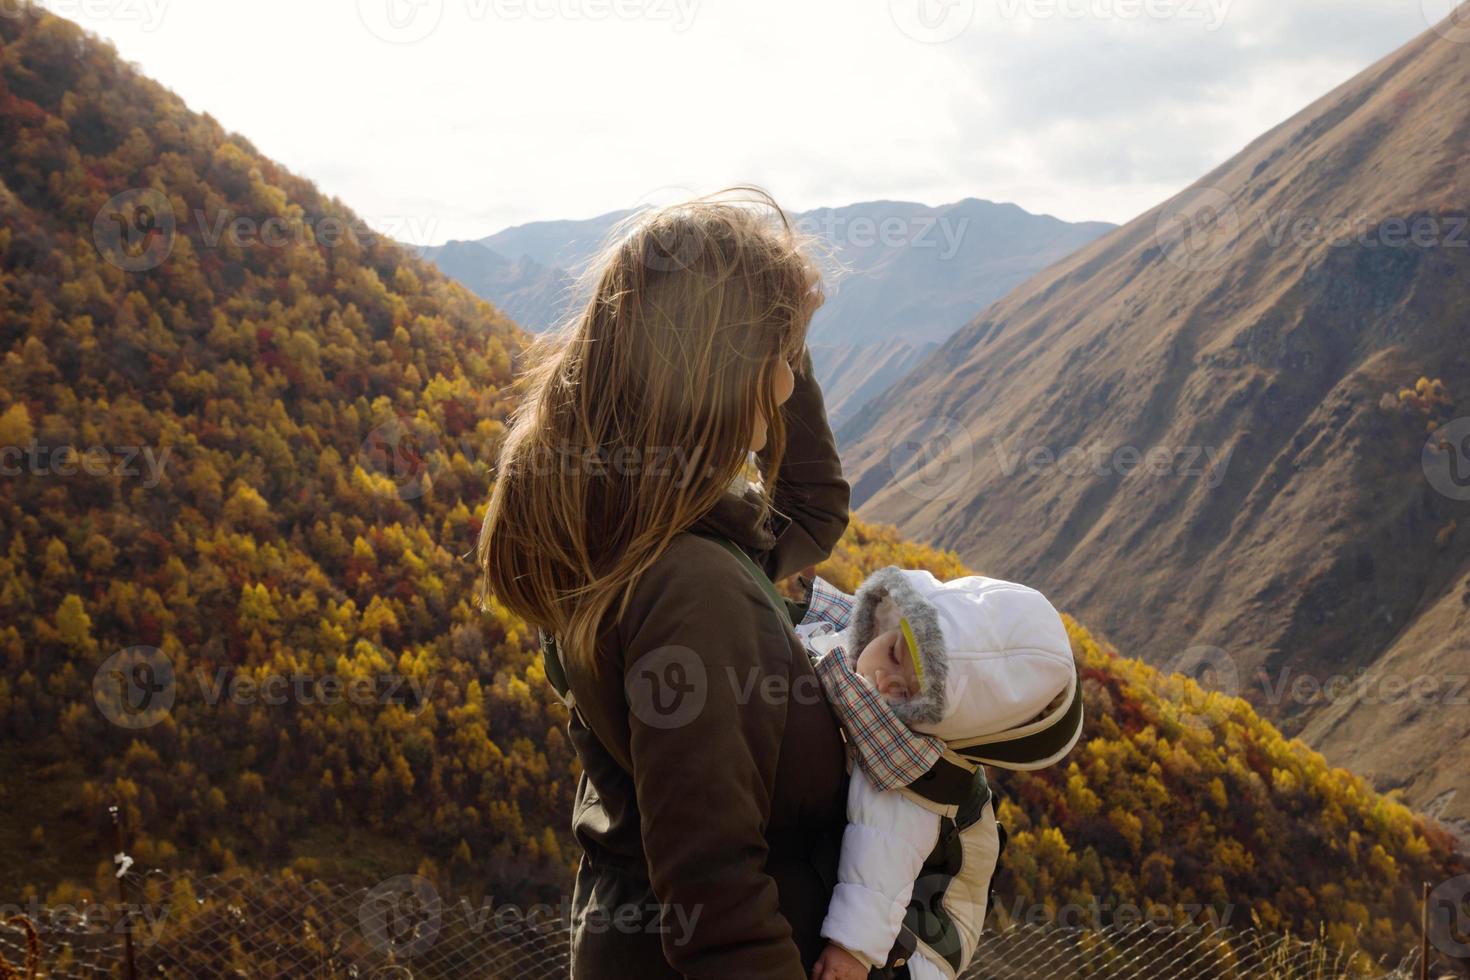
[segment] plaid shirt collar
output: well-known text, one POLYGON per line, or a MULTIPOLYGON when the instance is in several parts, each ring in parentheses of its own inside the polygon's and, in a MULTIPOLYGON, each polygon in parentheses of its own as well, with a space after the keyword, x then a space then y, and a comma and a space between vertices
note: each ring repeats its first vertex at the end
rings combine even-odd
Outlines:
POLYGON ((839 631, 847 627, 854 610, 854 597, 838 589, 821 577, 813 575, 809 599, 804 617, 795 627, 798 633, 804 636, 824 634, 839 631))
MULTIPOLYGON (((822 655, 808 648, 825 693, 842 725, 851 759, 857 763, 879 791, 905 786, 929 771, 943 754, 946 745, 941 739, 911 731, 893 712, 886 699, 854 671, 857 652, 846 649, 850 638, 845 636, 822 655)), ((794 630, 806 641, 813 637, 839 634, 847 629, 854 609, 854 598, 814 575, 806 613, 794 630)))

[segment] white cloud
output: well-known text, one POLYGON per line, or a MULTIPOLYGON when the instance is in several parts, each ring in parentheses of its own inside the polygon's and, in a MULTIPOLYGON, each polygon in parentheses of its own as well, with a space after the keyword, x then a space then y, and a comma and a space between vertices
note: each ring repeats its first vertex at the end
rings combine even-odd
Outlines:
POLYGON ((124 56, 269 154, 396 233, 409 226, 432 238, 477 237, 526 220, 587 216, 625 207, 673 184, 707 190, 744 179, 762 183, 795 210, 880 197, 939 202, 977 195, 1072 219, 1126 220, 1200 176, 1265 130, 1427 28, 1426 11, 1440 0, 1078 0, 383 0, 51 0, 49 5, 114 41, 124 56))

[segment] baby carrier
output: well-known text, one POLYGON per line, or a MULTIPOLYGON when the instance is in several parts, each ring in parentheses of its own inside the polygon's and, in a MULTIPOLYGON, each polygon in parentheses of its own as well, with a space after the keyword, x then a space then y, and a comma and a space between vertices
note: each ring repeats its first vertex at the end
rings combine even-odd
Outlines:
MULTIPOLYGON (((1082 728, 1082 697, 1074 666, 1071 684, 1040 715, 1024 724, 980 738, 949 741, 943 755, 926 773, 896 791, 941 817, 939 837, 916 880, 902 926, 884 965, 885 969, 901 968, 917 950, 951 977, 956 977, 970 964, 993 893, 993 879, 1007 834, 996 818, 997 793, 986 781, 984 765, 1014 770, 1039 769, 1057 762, 1076 743, 1082 728)), ((807 604, 782 597, 763 570, 734 542, 709 532, 693 531, 718 542, 736 558, 771 601, 776 610, 793 626, 802 620, 807 604)), ((577 711, 553 637, 538 629, 548 681, 570 711, 577 711)))

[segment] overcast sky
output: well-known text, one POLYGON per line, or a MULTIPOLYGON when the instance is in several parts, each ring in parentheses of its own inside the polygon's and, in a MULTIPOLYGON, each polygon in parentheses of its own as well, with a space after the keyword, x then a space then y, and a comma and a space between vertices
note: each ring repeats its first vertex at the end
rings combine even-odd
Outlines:
POLYGON ((882 198, 939 204, 971 196, 1009 202, 1071 220, 1126 221, 1192 182, 1259 134, 1447 16, 1454 0, 47 0, 45 6, 112 40, 123 56, 271 156, 343 200, 381 230, 420 245, 481 236, 524 221, 583 217, 745 181, 763 184, 792 210, 882 198))

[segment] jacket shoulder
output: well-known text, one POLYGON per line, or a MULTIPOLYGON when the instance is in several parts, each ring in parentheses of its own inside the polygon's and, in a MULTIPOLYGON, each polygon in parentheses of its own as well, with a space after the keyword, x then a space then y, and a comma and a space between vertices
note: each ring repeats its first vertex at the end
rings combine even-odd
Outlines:
POLYGON ((709 537, 684 530, 673 537, 669 545, 646 571, 640 585, 655 580, 667 583, 678 582, 705 587, 727 587, 748 582, 754 591, 756 584, 734 555, 730 554, 722 544, 709 537))
MULTIPOLYGON (((661 631, 680 631, 688 635, 716 629, 729 641, 760 635, 765 642, 776 625, 776 613, 762 588, 736 558, 717 541, 692 533, 682 531, 640 576, 622 620, 625 641, 652 623, 661 631)), ((704 643, 720 637, 702 636, 704 643)))

